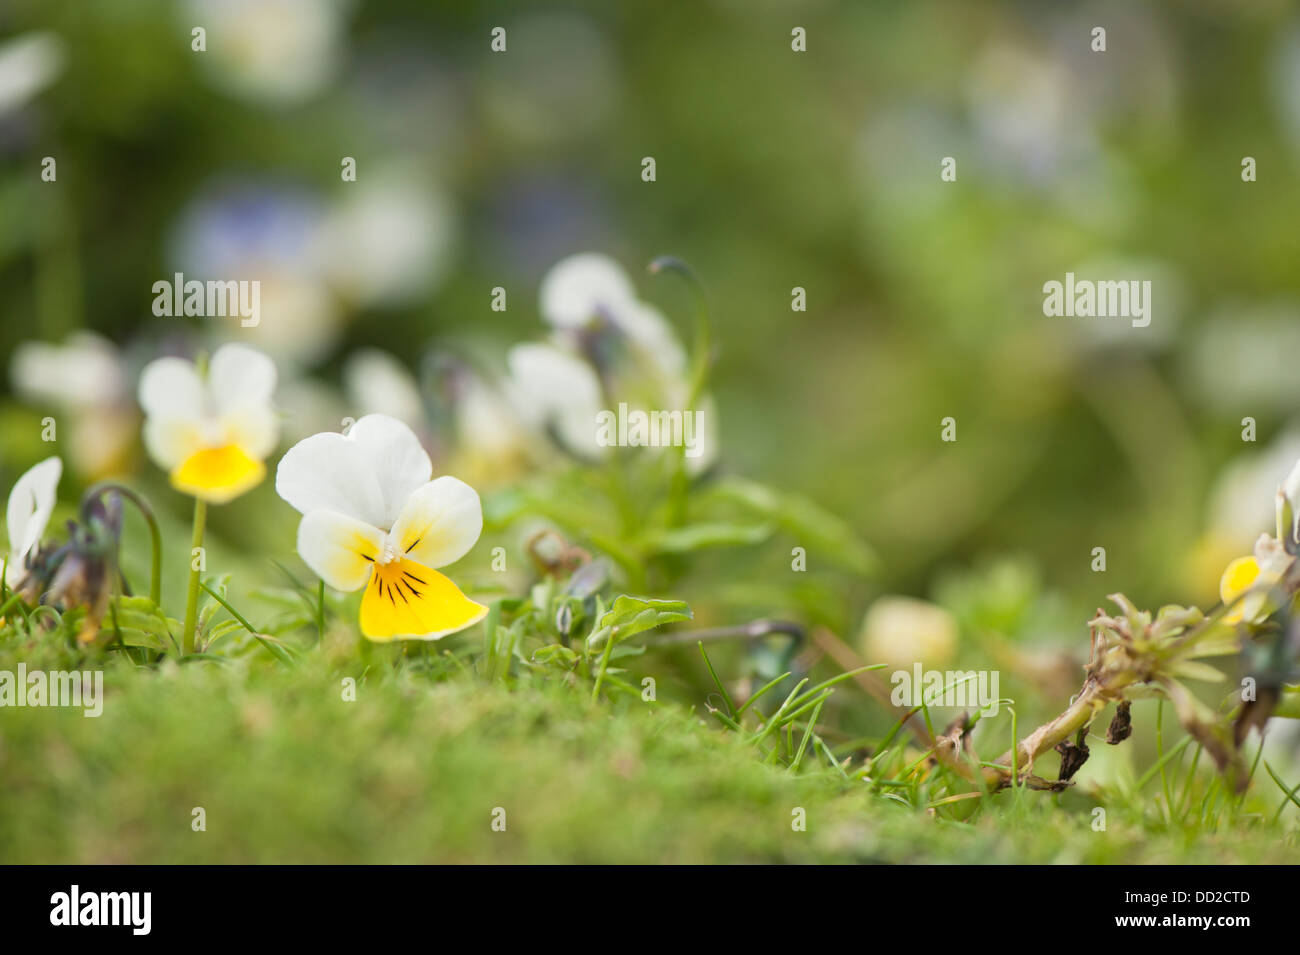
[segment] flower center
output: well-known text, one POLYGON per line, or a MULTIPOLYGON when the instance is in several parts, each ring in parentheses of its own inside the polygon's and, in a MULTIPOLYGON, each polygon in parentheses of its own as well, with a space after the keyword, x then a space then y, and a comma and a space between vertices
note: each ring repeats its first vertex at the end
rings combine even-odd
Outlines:
POLYGON ((377 558, 377 563, 384 565, 389 564, 399 559, 400 555, 396 544, 390 535, 386 535, 384 541, 383 546, 377 558))

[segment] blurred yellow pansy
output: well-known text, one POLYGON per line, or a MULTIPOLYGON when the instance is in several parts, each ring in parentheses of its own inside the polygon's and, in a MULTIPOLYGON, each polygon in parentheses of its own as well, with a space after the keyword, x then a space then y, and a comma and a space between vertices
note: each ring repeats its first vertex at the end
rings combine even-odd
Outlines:
POLYGON ((1255 546, 1255 554, 1237 558, 1229 563, 1222 574, 1219 587, 1220 597, 1224 605, 1230 608, 1224 619, 1231 624, 1244 620, 1251 623, 1258 623, 1265 619, 1277 608, 1269 603, 1269 590, 1280 578, 1292 561, 1278 539, 1262 534, 1255 546))
POLYGON ((144 368, 139 385, 139 401, 145 413, 144 441, 151 458, 169 474, 173 487, 205 502, 224 503, 255 487, 265 476, 265 459, 274 449, 278 439, 278 423, 270 403, 277 379, 274 363, 264 354, 246 345, 228 344, 215 351, 204 377, 192 362, 172 357, 158 359, 144 368))

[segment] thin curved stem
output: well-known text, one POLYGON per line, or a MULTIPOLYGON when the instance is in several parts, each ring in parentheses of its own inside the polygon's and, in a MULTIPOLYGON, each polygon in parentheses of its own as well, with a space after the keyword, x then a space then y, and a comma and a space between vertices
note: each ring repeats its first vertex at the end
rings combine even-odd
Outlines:
POLYGON ((193 523, 192 546, 190 553, 190 570, 185 613, 182 636, 182 653, 187 656, 194 652, 197 614, 197 605, 201 574, 200 565, 204 563, 201 557, 206 521, 206 502, 196 497, 193 523))

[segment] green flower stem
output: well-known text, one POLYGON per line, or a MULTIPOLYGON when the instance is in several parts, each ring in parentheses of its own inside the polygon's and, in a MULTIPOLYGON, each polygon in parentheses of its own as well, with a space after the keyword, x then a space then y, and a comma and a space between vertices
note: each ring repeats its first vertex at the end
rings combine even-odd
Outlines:
POLYGON ((132 502, 144 518, 149 528, 151 540, 151 560, 150 599, 156 605, 160 605, 161 597, 161 566, 162 550, 160 529, 151 507, 140 495, 128 488, 113 482, 101 482, 94 485, 85 492, 83 499, 88 501, 105 493, 115 493, 132 502))
POLYGON ((192 546, 190 552, 190 571, 182 638, 182 653, 187 656, 194 652, 198 594, 200 589, 200 578, 201 572, 197 567, 195 559, 195 549, 202 549, 206 522, 206 502, 196 497, 193 523, 192 546))
MULTIPOLYGON (((703 284, 693 270, 681 260, 671 256, 662 256, 652 261, 647 269, 653 274, 675 272, 683 277, 691 288, 696 308, 689 388, 684 411, 698 412, 698 405, 706 391, 713 351, 711 324, 708 301, 703 284)), ((685 522, 687 493, 689 489, 689 476, 686 469, 685 445, 676 454, 674 470, 670 483, 668 522, 670 526, 679 526, 685 522)))

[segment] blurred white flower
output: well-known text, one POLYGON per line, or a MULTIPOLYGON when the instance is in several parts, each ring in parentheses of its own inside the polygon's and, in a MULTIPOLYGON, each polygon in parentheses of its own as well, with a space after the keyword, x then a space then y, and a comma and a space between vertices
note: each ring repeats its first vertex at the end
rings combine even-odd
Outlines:
POLYGON ((992 166, 1039 184, 1061 175, 1061 167, 1075 148, 1092 148, 1089 130, 1075 127, 1069 107, 1070 76, 1059 61, 1048 57, 1038 50, 1001 40, 986 48, 976 60, 967 89, 971 114, 979 138, 989 155, 1004 157, 992 166))
POLYGON ((1247 549, 1260 533, 1275 529, 1275 498, 1278 488, 1284 484, 1300 456, 1300 426, 1294 425, 1266 447, 1239 454, 1224 468, 1211 490, 1208 509, 1208 533, 1217 541, 1237 552, 1247 549))
POLYGON ((277 376, 275 365, 265 354, 244 345, 228 344, 214 352, 206 376, 192 362, 171 356, 152 361, 141 373, 138 400, 145 413, 144 440, 150 456, 158 466, 168 472, 173 488, 211 503, 226 503, 257 485, 265 475, 265 460, 276 447, 280 426, 272 404, 277 376))
POLYGON ((1190 375, 1198 394, 1207 406, 1235 414, 1241 408, 1255 409, 1256 413, 1269 411, 1288 412, 1300 404, 1300 376, 1296 375, 1291 356, 1300 351, 1300 310, 1294 302, 1282 300, 1269 303, 1232 303, 1220 307, 1198 329, 1187 358, 1190 375))
MULTIPOLYGON (((595 414, 625 401, 632 410, 686 411, 692 395, 687 356, 674 329, 658 309, 638 298, 631 280, 617 261, 599 253, 580 253, 561 260, 544 275, 539 288, 539 311, 554 330, 559 346, 528 346, 522 357, 524 369, 511 368, 516 387, 513 399, 528 421, 536 422, 539 415, 557 430, 570 450, 592 460, 608 453, 596 440, 595 414)), ((718 446, 716 407, 709 395, 703 395, 694 409, 700 453, 687 458, 687 470, 693 474, 703 473, 716 461, 718 446)))
POLYGON ((1300 148, 1300 22, 1293 21, 1289 27, 1280 31, 1272 64, 1272 86, 1284 129, 1294 148, 1300 148))
POLYGON ((110 341, 94 333, 76 332, 62 345, 39 342, 24 342, 17 346, 11 359, 11 380, 16 391, 26 400, 61 403, 72 408, 81 409, 121 402, 129 395, 128 382, 118 350, 110 341))
POLYGON ((0 45, 0 116, 23 105, 49 85, 61 74, 66 59, 64 41, 53 32, 31 32, 9 39, 0 45))
POLYGON ((134 440, 138 417, 130 396, 130 389, 121 354, 111 342, 91 332, 77 332, 64 343, 25 342, 16 347, 10 362, 10 377, 15 393, 26 403, 40 410, 55 410, 62 419, 57 423, 68 431, 67 454, 75 471, 92 480, 122 471, 134 440))
POLYGON ((210 320, 205 325, 218 341, 237 337, 254 341, 281 362, 311 365, 328 354, 337 341, 344 321, 340 306, 328 283, 322 249, 327 209, 319 199, 301 190, 267 184, 241 183, 212 185, 193 200, 180 217, 173 239, 170 258, 187 278, 259 281, 261 322, 255 327, 244 328, 237 322, 210 320))
POLYGON ((384 169, 363 171, 356 183, 349 184, 340 203, 329 212, 322 238, 322 264, 332 285, 345 297, 363 306, 404 304, 428 294, 447 275, 454 232, 453 216, 447 198, 430 183, 412 172, 384 169))
POLYGON ((1037 189, 1051 196, 1078 219, 1113 227, 1130 219, 1135 206, 1128 183, 1103 153, 1089 99, 1058 50, 1047 44, 1027 45, 1000 38, 980 53, 965 87, 980 171, 991 179, 999 179, 1006 190, 1037 189))
POLYGON ((610 257, 597 253, 579 253, 564 259, 551 268, 543 278, 539 288, 539 307, 543 318, 556 328, 569 329, 585 327, 601 316, 615 322, 615 315, 637 300, 634 289, 623 268, 610 257))
POLYGON ((343 370, 344 387, 350 405, 358 414, 381 413, 404 422, 417 429, 423 425, 426 414, 418 383, 413 375, 392 355, 375 348, 362 348, 352 353, 346 361, 343 370))
POLYGON ((531 343, 516 346, 510 350, 508 357, 510 375, 504 385, 506 395, 524 422, 541 432, 552 429, 565 448, 580 457, 590 460, 602 458, 609 451, 597 442, 597 415, 604 405, 600 381, 591 366, 580 358, 550 344, 531 343))
POLYGON ((344 57, 345 12, 350 4, 336 0, 187 0, 180 18, 186 30, 199 25, 206 30, 206 51, 197 57, 215 86, 236 97, 275 106, 301 103, 321 91, 338 72, 344 57))
POLYGON ((685 353, 673 328, 658 310, 637 298, 634 287, 623 268, 613 259, 598 253, 579 253, 560 260, 542 279, 539 291, 539 308, 544 319, 563 334, 607 325, 624 335, 654 367, 669 375, 682 375, 686 364, 685 353))

